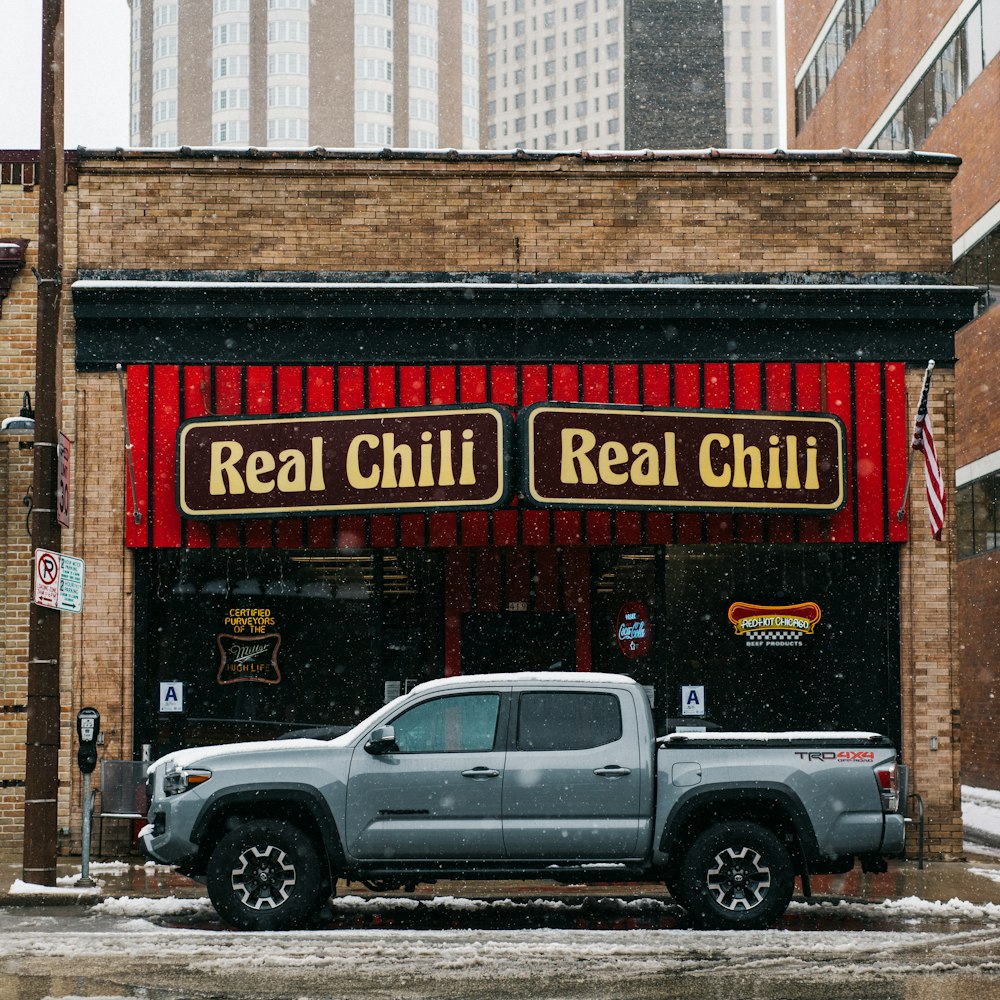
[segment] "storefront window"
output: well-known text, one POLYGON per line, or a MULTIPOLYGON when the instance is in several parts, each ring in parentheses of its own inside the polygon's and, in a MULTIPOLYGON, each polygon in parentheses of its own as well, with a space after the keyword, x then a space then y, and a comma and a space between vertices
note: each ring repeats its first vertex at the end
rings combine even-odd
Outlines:
POLYGON ((857 730, 899 733, 896 594, 898 587, 895 551, 871 546, 821 547, 791 544, 751 546, 696 546, 602 550, 592 553, 593 606, 592 639, 594 669, 628 674, 648 687, 659 732, 674 724, 701 724, 702 716, 684 717, 683 691, 696 689, 708 722, 728 730, 857 730))
POLYGON ((396 695, 422 681, 441 674, 440 561, 428 552, 322 554, 239 551, 158 551, 149 555, 146 594, 149 626, 144 636, 146 676, 137 680, 137 696, 149 702, 156 728, 140 741, 163 747, 274 737, 312 727, 349 727, 396 695), (174 703, 159 703, 161 683, 173 684, 174 703))

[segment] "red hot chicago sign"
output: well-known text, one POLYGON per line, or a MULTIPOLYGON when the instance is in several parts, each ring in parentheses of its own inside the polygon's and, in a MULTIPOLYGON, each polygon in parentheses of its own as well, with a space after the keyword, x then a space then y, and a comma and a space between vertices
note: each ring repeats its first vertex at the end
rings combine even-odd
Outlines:
MULTIPOLYGON (((194 518, 274 516, 284 514, 488 509, 503 505, 510 495, 510 414, 503 407, 468 404, 326 415, 197 418, 181 424, 178 437, 178 500, 182 514, 194 518)), ((521 491, 527 501, 541 507, 834 512, 845 503, 845 433, 839 418, 825 414, 740 413, 542 402, 519 412, 521 491)))

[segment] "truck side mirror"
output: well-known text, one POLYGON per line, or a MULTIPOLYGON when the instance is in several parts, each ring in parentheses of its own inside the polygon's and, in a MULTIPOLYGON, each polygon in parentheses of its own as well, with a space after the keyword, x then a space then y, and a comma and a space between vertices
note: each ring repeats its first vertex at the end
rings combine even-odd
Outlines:
POLYGON ((381 755, 391 752, 395 747, 395 734, 394 727, 390 726, 382 726, 377 728, 371 733, 369 738, 364 745, 365 751, 373 755, 381 755))

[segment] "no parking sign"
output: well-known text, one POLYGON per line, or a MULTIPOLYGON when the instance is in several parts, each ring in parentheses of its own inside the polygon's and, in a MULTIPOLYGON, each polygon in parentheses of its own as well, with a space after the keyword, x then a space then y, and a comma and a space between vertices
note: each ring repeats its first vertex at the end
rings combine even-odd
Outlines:
POLYGON ((39 548, 34 552, 34 591, 33 602, 38 605, 62 611, 82 612, 83 594, 84 563, 82 559, 45 549, 39 548))

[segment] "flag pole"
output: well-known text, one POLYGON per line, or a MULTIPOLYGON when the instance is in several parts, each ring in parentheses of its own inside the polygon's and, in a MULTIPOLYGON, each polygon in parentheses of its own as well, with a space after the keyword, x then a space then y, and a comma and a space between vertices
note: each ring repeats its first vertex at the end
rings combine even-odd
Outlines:
POLYGON ((926 412, 931 378, 935 365, 935 360, 929 360, 925 373, 915 418, 913 435, 909 451, 906 482, 900 507, 896 515, 898 522, 902 522, 906 514, 912 477, 912 468, 914 452, 919 446, 919 426, 917 422, 921 413, 926 412))

